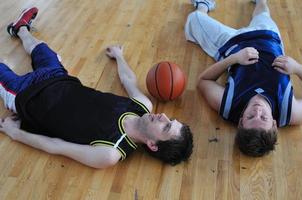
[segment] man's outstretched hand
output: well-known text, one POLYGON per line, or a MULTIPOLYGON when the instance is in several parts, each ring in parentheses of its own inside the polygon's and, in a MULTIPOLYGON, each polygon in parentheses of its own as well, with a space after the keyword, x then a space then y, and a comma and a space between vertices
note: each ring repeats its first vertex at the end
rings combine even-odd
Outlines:
POLYGON ((294 59, 288 56, 284 55, 277 57, 274 61, 272 65, 274 68, 276 70, 282 73, 287 74, 296 74, 300 72, 298 71, 302 69, 302 66, 294 59))
POLYGON ((18 119, 17 115, 14 115, 7 117, 3 119, 0 119, 0 131, 4 133, 10 137, 10 138, 15 139, 17 131, 13 131, 20 128, 21 121, 18 119))
POLYGON ((113 59, 117 59, 115 58, 123 56, 123 47, 120 45, 112 45, 114 46, 110 46, 106 48, 106 55, 111 58, 113 59))

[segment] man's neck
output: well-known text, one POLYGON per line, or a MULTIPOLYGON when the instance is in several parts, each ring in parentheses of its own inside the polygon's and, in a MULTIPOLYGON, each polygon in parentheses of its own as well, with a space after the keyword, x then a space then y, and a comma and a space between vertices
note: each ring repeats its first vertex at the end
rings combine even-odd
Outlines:
POLYGON ((266 99, 268 98, 260 94, 257 94, 251 98, 250 101, 250 102, 254 100, 263 101, 261 102, 267 103, 270 107, 271 109, 272 107, 272 106, 268 99, 266 99))
POLYGON ((138 143, 144 143, 144 142, 143 138, 142 138, 138 128, 139 118, 141 117, 129 115, 124 119, 123 124, 124 128, 127 135, 129 137, 135 142, 138 143))

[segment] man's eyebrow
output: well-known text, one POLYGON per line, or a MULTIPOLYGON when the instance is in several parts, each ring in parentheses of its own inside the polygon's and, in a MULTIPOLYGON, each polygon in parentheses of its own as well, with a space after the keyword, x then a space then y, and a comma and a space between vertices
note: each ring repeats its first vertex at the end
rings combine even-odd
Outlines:
POLYGON ((168 123, 167 123, 163 129, 164 132, 168 132, 170 129, 172 125, 172 123, 170 122, 168 123))

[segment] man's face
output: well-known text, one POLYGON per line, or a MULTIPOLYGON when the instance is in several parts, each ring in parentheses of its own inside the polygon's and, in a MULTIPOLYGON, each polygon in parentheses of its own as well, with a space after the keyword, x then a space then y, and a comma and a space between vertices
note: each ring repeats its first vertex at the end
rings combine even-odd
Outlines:
POLYGON ((183 125, 183 124, 179 122, 176 120, 171 120, 163 113, 161 114, 146 114, 141 117, 141 127, 145 130, 144 132, 149 136, 147 137, 151 138, 156 141, 164 141, 172 139, 176 139, 180 137, 180 131, 183 125))
POLYGON ((246 108, 241 119, 241 124, 243 128, 248 129, 260 129, 269 130, 276 126, 276 122, 273 118, 272 115, 272 111, 270 106, 268 102, 262 97, 257 97, 251 99, 246 108))

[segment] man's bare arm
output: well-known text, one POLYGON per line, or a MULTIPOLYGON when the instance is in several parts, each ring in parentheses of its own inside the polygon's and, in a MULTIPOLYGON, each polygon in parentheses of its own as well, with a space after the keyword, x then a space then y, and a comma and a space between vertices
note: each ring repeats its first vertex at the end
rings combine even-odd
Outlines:
POLYGON ((0 121, 0 131, 4 132, 7 135, 12 139, 40 150, 53 154, 62 155, 73 159, 85 165, 95 168, 104 168, 109 167, 117 163, 121 157, 119 153, 116 149, 109 147, 101 146, 97 146, 83 145, 67 142, 61 139, 57 138, 51 138, 46 136, 34 134, 19 129, 20 122, 8 117, 0 121))
MULTIPOLYGON (((289 75, 294 74, 298 76, 301 81, 302 79, 302 65, 292 58, 288 56, 283 55, 278 57, 277 57, 272 64, 276 70, 282 73, 287 74, 289 75)), ((293 125, 297 125, 302 124, 302 99, 297 99, 294 97, 293 96, 292 104, 291 115, 290 124, 293 125)))
POLYGON ((223 60, 220 61, 214 64, 201 73, 199 77, 198 87, 205 98, 210 105, 214 110, 219 111, 224 91, 225 88, 216 82, 217 79, 226 71, 228 67, 234 64, 238 63, 242 65, 248 65, 253 64, 257 62, 259 57, 258 52, 255 48, 248 47, 236 53, 229 56, 223 60))
POLYGON ((148 108, 151 113, 152 109, 152 103, 149 99, 149 98, 144 95, 140 90, 137 85, 137 79, 135 74, 130 67, 126 61, 123 55, 123 48, 120 46, 111 46, 107 48, 106 53, 110 58, 114 58, 116 60, 118 68, 118 72, 120 80, 127 92, 130 97, 132 97, 136 99, 142 103, 148 108))

